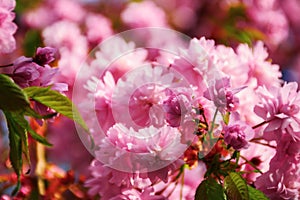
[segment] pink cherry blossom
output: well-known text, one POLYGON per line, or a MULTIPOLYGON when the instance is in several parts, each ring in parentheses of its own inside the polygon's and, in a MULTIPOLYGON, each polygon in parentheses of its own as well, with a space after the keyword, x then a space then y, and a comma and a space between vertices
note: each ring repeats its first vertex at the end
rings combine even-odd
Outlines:
POLYGON ((163 108, 166 114, 166 120, 169 124, 172 127, 176 127, 180 126, 181 123, 184 118, 185 114, 187 114, 188 111, 190 111, 191 104, 190 103, 190 99, 188 95, 188 97, 183 94, 176 94, 170 90, 166 90, 167 95, 168 95, 167 99, 163 102, 163 108))
POLYGON ((75 22, 80 22, 84 17, 86 13, 86 12, 77 1, 67 0, 59 0, 54 3, 54 2, 50 0, 50 1, 48 0, 48 3, 51 8, 52 6, 52 8, 58 19, 63 20, 67 20, 75 22), (75 15, 73 14, 76 13, 75 15))
POLYGON ((115 115, 116 121, 120 122, 125 123, 132 127, 143 127, 151 125, 158 127, 162 126, 164 123, 164 112, 162 107, 162 103, 166 97, 165 92, 165 88, 175 87, 181 83, 176 82, 175 74, 168 71, 165 67, 157 66, 152 67, 152 66, 148 64, 140 68, 129 73, 117 82, 113 97, 113 105, 114 113, 123 113, 123 115, 115 115))
MULTIPOLYGON (((94 103, 95 107, 90 109, 96 111, 97 118, 100 125, 103 131, 106 132, 115 122, 112 112, 112 96, 115 86, 115 81, 111 73, 109 71, 105 73, 104 77, 100 81, 98 78, 94 77, 87 81, 87 83, 84 87, 89 91, 88 95, 94 103)), ((89 111, 87 114, 87 118, 89 118, 89 111)), ((92 105, 92 101, 90 104, 92 105)))
POLYGON ((177 199, 180 195, 182 192, 183 199, 188 200, 194 200, 194 198, 195 192, 200 183, 204 180, 204 175, 206 171, 206 167, 204 163, 200 161, 196 167, 190 169, 188 168, 184 169, 184 178, 182 183, 176 185, 171 179, 174 177, 170 177, 168 182, 167 183, 161 182, 153 186, 156 192, 163 192, 161 193, 165 196, 171 195, 167 198, 170 199, 177 199), (166 185, 168 187, 165 189, 166 185))
MULTIPOLYGON (((55 78, 56 81, 59 82, 63 82, 67 83, 69 88, 72 88, 76 79, 76 76, 83 71, 79 71, 83 68, 80 68, 86 64, 84 63, 83 62, 83 55, 76 55, 76 53, 72 52, 65 51, 61 49, 59 51, 60 58, 58 61, 57 65, 59 69, 60 73, 55 78)), ((86 74, 81 74, 87 76, 91 73, 89 72, 84 73, 86 74)))
POLYGON ((142 199, 164 199, 164 197, 160 195, 155 195, 154 190, 151 185, 151 183, 147 176, 137 173, 132 173, 122 172, 108 167, 96 160, 91 163, 90 169, 92 177, 85 182, 85 186, 89 188, 89 195, 93 196, 98 193, 101 197, 101 199, 107 200, 108 199, 142 199))
POLYGON ((269 124, 267 126, 264 130, 264 137, 269 140, 274 140, 278 141, 285 132, 291 135, 295 140, 300 140, 300 107, 299 109, 300 101, 300 93, 297 91, 298 85, 295 81, 290 83, 286 83, 281 87, 272 87, 269 91, 264 87, 260 87, 257 91, 260 98, 260 102, 255 108, 255 113, 269 124))
POLYGON ((98 51, 95 52, 95 58, 91 64, 91 70, 95 71, 94 73, 102 74, 106 70, 110 70, 113 75, 116 80, 117 80, 121 77, 127 72, 131 70, 142 66, 146 64, 147 53, 146 49, 141 48, 137 49, 135 44, 133 41, 127 42, 123 38, 119 37, 115 37, 102 42, 98 51))
POLYGON ((77 73, 79 72, 80 68, 83 64, 83 62, 87 55, 88 49, 88 45, 86 37, 84 37, 78 25, 75 23, 68 21, 59 21, 49 26, 43 30, 42 35, 44 39, 44 43, 57 49, 60 59, 58 62, 58 66, 60 70, 60 74, 56 78, 57 81, 63 81, 68 83, 69 87, 73 86, 77 73), (68 33, 72 32, 72 34, 68 33))
MULTIPOLYGON (((291 155, 285 154, 284 156, 282 151, 281 147, 277 148, 277 153, 272 159, 270 165, 270 170, 258 177, 255 183, 256 187, 267 195, 270 199, 296 199, 299 197, 300 179, 299 151, 296 155, 291 155)), ((299 148, 299 141, 298 146, 299 148)))
POLYGON ((221 71, 230 77, 231 82, 233 87, 239 87, 246 84, 248 79, 249 74, 248 76, 249 68, 246 66, 241 66, 240 58, 236 53, 233 48, 222 45, 217 45, 215 49, 212 54, 213 54, 213 58, 214 66, 221 71))
POLYGON ((50 8, 51 9, 48 4, 42 4, 41 6, 36 8, 29 11, 23 15, 23 19, 24 23, 30 27, 35 28, 44 28, 55 22, 57 19, 54 13, 52 12, 48 12, 50 8))
POLYGON ((167 26, 166 15, 162 9, 155 5, 155 3, 151 1, 144 1, 142 2, 137 2, 139 3, 134 2, 130 3, 126 9, 121 13, 121 17, 125 24, 129 25, 132 28, 153 27, 165 27, 167 26))
POLYGON ((40 74, 38 70, 40 67, 39 65, 33 62, 32 63, 32 58, 27 58, 23 56, 15 60, 14 65, 14 69, 12 77, 15 82, 22 87, 26 87, 30 86, 32 82, 40 77, 40 74))
POLYGON ((284 163, 280 163, 281 160, 293 160, 294 158, 295 164, 300 158, 300 142, 293 139, 291 135, 286 134, 284 137, 282 137, 280 141, 277 142, 276 153, 275 157, 272 160, 271 164, 278 168, 280 168, 280 165, 284 163))
POLYGON ((68 21, 72 22, 79 23, 83 20, 86 14, 86 10, 84 9, 78 1, 66 0, 58 0, 54 2, 50 0, 45 0, 41 5, 35 8, 29 10, 25 12, 22 16, 22 21, 27 25, 30 27, 40 29, 45 29, 46 27, 51 25, 59 21, 68 21), (76 13, 76 15, 73 14, 76 13))
POLYGON ((45 48, 38 47, 36 53, 36 54, 33 59, 34 62, 42 66, 50 63, 55 60, 55 57, 56 49, 49 47, 43 47, 45 48))
POLYGON ((45 44, 52 47, 57 48, 60 54, 62 54, 66 53, 75 55, 81 58, 85 57, 87 53, 88 49, 87 42, 86 38, 82 35, 81 31, 78 25, 75 23, 66 20, 64 21, 59 21, 44 29, 42 34, 44 39, 45 44), (72 32, 72 34, 68 33, 72 32))
POLYGON ((86 20, 87 33, 87 37, 89 41, 97 44, 106 38, 112 35, 113 34, 112 25, 111 21, 109 19, 102 15, 98 14, 90 14, 86 17, 85 21, 86 20))
POLYGON ((268 61, 267 62, 268 54, 262 42, 257 42, 253 48, 254 49, 250 49, 248 45, 244 44, 240 44, 237 48, 237 55, 240 63, 240 67, 243 67, 249 70, 248 72, 248 76, 247 85, 251 86, 252 84, 254 88, 259 86, 263 86, 263 85, 268 88, 271 86, 276 85, 280 85, 281 81, 279 78, 281 77, 281 73, 279 70, 279 66, 268 61))
POLYGON ((111 172, 97 160, 94 160, 91 164, 90 168, 92 177, 85 182, 85 186, 89 188, 88 194, 91 196, 95 196, 96 194, 100 195, 102 199, 106 200, 110 199, 115 196, 116 196, 121 193, 121 189, 120 186, 114 184, 109 181, 112 176, 111 172))
POLYGON ((295 141, 291 134, 285 134, 281 139, 277 141, 276 152, 270 163, 270 170, 263 174, 257 179, 255 183, 256 187, 265 193, 269 197, 272 199, 299 199, 300 177, 300 163, 299 165, 300 157, 300 150, 299 152, 300 143, 299 141, 295 141))
POLYGON ((186 6, 182 6, 172 12, 173 17, 172 18, 173 22, 175 25, 177 27, 181 29, 187 29, 192 27, 196 25, 196 21, 197 16, 195 11, 193 8, 186 6))
POLYGON ((36 54, 33 58, 29 58, 22 56, 15 60, 13 64, 13 71, 11 76, 16 83, 22 87, 37 86, 50 86, 54 89, 61 92, 67 91, 69 89, 65 83, 60 83, 55 81, 54 78, 58 73, 59 68, 52 68, 47 64, 51 62, 55 59, 54 57, 55 49, 48 47, 38 48, 36 54))
POLYGON ((147 199, 148 200, 164 200, 168 199, 164 196, 162 195, 156 195, 152 187, 150 187, 142 191, 142 192, 136 189, 126 189, 122 190, 122 194, 115 197, 110 200, 120 200, 118 199, 130 200, 134 199, 139 200, 147 199))
POLYGON ((208 73, 213 67, 212 62, 212 58, 211 54, 215 48, 213 40, 207 40, 203 37, 199 39, 199 40, 195 38, 190 41, 188 49, 180 49, 179 58, 175 59, 173 63, 171 63, 171 67, 174 69, 188 80, 188 82, 194 86, 198 87, 197 90, 199 94, 203 94, 203 88, 205 88, 204 80, 205 80, 208 73))
MULTIPOLYGON (((21 177, 20 194, 14 197, 7 195, 18 176, 12 175, 10 170, 19 168, 16 164, 23 164, 25 170, 29 164, 26 154, 23 163, 14 163, 12 147, 9 155, 8 148, 14 146, 12 137, 0 134, 2 155, 0 169, 0 199, 29 199, 36 194, 49 198, 119 200, 160 200, 195 199, 195 193, 200 183, 207 178, 214 178, 224 189, 224 175, 233 171, 241 173, 247 184, 254 186, 271 199, 300 199, 300 93, 297 83, 284 83, 281 79, 287 80, 288 72, 298 81, 300 59, 295 58, 299 55, 300 0, 214 0, 210 1, 180 0, 54 0, 41 0, 27 6, 17 5, 17 19, 13 11, 18 0, 0 0, 0 53, 13 53, 2 57, 0 71, 8 76, 22 88, 33 86, 46 87, 65 93, 78 107, 89 129, 90 137, 69 119, 57 116, 48 122, 46 127, 31 127, 54 144, 53 148, 35 152, 38 148, 32 145, 33 138, 29 136, 29 150, 32 155, 34 169, 37 159, 43 163, 42 154, 48 163, 44 174, 39 174, 39 165, 31 175, 21 177), (38 49, 32 57, 20 56, 30 53, 31 47, 41 42, 48 47, 38 49), (91 154, 84 149, 76 135, 76 131, 91 154), (171 31, 165 31, 171 27, 190 36, 171 31), (224 44, 220 46, 206 36, 211 37, 224 44), (20 25, 15 41, 16 24, 20 25), (56 67, 49 66, 56 59, 56 67), (238 44, 242 40, 251 44, 238 44), (90 146, 92 136, 95 145, 90 146), (271 59, 282 65, 273 64, 271 59), (19 44, 16 52, 16 40, 19 44), (123 32, 129 28, 135 29, 123 32), (280 69, 284 72, 283 78, 280 69)), ((9 120, 9 112, 4 109, 6 117, 0 112, 0 132, 12 131, 13 119, 9 120)), ((34 109, 42 115, 55 111, 37 102, 31 102, 34 109)), ((15 142, 22 140, 22 150, 26 153, 24 138, 17 138, 15 142)), ((28 121, 33 125, 33 118, 28 121)))
MULTIPOLYGON (((118 123, 111 127, 107 132, 107 137, 103 138, 99 144, 99 149, 96 153, 96 158, 108 166, 119 170, 132 172, 149 172, 169 166, 171 167, 171 163, 179 158, 186 148, 186 145, 181 144, 181 135, 178 129, 167 126, 164 126, 160 128, 156 128, 152 126, 141 129, 136 131, 132 128, 128 128, 122 124, 118 123)), ((166 179, 167 173, 161 173, 165 170, 161 170, 155 177, 157 176, 164 180, 166 179)))
POLYGON ((297 177, 299 177, 299 173, 296 173, 292 171, 288 171, 284 172, 279 169, 276 170, 272 171, 270 171, 265 173, 257 179, 255 183, 256 187, 269 197, 271 199, 277 200, 286 199, 298 199, 299 195, 298 189, 299 181, 295 182, 297 177))
MULTIPOLYGON (((248 124, 252 126, 254 126, 258 124, 262 121, 260 117, 257 116, 254 112, 254 108, 258 101, 259 101, 259 97, 258 96, 250 85, 249 88, 247 84, 247 87, 237 94, 236 95, 239 99, 240 103, 238 109, 237 107, 237 112, 239 112, 241 119, 242 120, 246 122, 248 124)), ((261 137, 262 135, 260 126, 255 130, 257 137, 261 137)))
POLYGON ((233 122, 228 124, 228 126, 226 126, 223 128, 224 134, 224 139, 225 143, 233 147, 234 149, 239 150, 246 148, 250 145, 248 145, 249 140, 253 138, 254 134, 254 132, 252 128, 244 122, 242 121, 236 120, 233 122))
POLYGON ((13 21, 15 17, 15 13, 12 12, 15 7, 16 3, 15 0, 5 0, 0 1, 0 53, 9 53, 13 51, 16 47, 16 42, 14 37, 13 36, 17 29, 17 27, 15 23, 13 23, 13 21))
POLYGON ((232 89, 231 86, 229 77, 221 77, 223 78, 219 78, 213 82, 211 82, 209 87, 208 88, 204 93, 204 97, 214 102, 215 106, 222 112, 227 111, 235 111, 239 103, 239 99, 234 95, 246 87, 235 88, 237 89, 232 89))
POLYGON ((182 57, 192 64, 195 68, 194 70, 203 76, 211 69, 212 65, 211 64, 212 60, 211 54, 215 48, 215 44, 213 40, 209 40, 204 38, 205 37, 201 37, 200 39, 193 38, 190 42, 189 46, 187 50, 181 50, 180 52, 180 56, 182 57))
POLYGON ((283 10, 279 7, 277 6, 278 2, 274 0, 266 1, 256 1, 242 0, 245 4, 247 9, 247 13, 251 20, 253 20, 253 24, 262 31, 266 35, 268 39, 266 40, 271 44, 269 45, 275 46, 277 45, 286 39, 288 35, 288 21, 285 16, 283 10))
POLYGON ((179 0, 166 0, 162 1, 158 0, 155 0, 155 3, 159 6, 165 10, 165 12, 171 17, 168 17, 169 23, 173 24, 177 27, 181 29, 187 30, 192 27, 194 26, 195 28, 197 21, 197 9, 199 9, 203 3, 202 1, 198 1, 184 0, 185 1, 179 0))
POLYGON ((277 45, 286 39, 288 35, 288 23, 286 17, 282 11, 280 10, 269 10, 267 11, 261 11, 253 12, 253 17, 259 28, 263 30, 267 35, 270 39, 270 43, 273 45, 277 45))
MULTIPOLYGON (((240 114, 242 119, 251 125, 255 125, 261 122, 260 121, 259 117, 255 115, 253 111, 255 104, 259 99, 254 91, 259 85, 264 85, 268 88, 274 84, 279 86, 282 81, 278 78, 282 76, 279 70, 279 66, 271 63, 267 60, 268 54, 264 47, 262 42, 257 42, 252 49, 247 44, 241 44, 237 47, 235 52, 232 48, 221 45, 216 46, 215 50, 211 53, 213 58, 213 64, 216 68, 224 73, 228 76, 230 76, 230 81, 233 88, 237 88, 243 85, 248 86, 240 92, 236 94, 240 101, 240 105, 237 109, 240 114)), ((259 132, 256 133, 259 135, 259 132)))

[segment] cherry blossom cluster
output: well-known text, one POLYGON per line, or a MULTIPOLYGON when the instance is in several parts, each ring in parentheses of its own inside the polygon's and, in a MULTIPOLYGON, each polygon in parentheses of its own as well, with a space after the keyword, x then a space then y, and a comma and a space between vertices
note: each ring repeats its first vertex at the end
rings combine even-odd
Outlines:
MULTIPOLYGON (((17 177, 6 169, 12 169, 9 159, 6 135, 0 136, 0 150, 5 158, 1 158, 0 175, 0 199, 25 199, 37 194, 54 199, 91 199, 115 200, 122 199, 195 199, 195 194, 202 182, 213 179, 222 187, 230 172, 238 172, 247 184, 261 191, 270 199, 298 199, 300 195, 300 93, 298 88, 300 63, 300 20, 299 16, 300 4, 297 0, 208 0, 199 1, 185 0, 100 1, 94 0, 28 0, 28 5, 17 5, 15 0, 0 0, 0 73, 6 75, 22 89, 33 86, 50 88, 62 93, 75 103, 88 126, 89 136, 81 134, 81 130, 70 120, 56 114, 48 107, 36 102, 32 107, 41 115, 54 114, 54 118, 48 121, 27 119, 34 130, 43 129, 42 134, 53 144, 52 148, 43 149, 44 158, 40 157, 34 140, 29 137, 29 150, 37 155, 28 163, 24 163, 24 168, 46 162, 43 175, 35 173, 20 176, 22 185, 16 197, 10 197, 10 187, 17 182, 17 177), (37 179, 42 178, 45 184, 41 186, 37 179)), ((1 132, 6 130, 4 116, 0 112, 1 132)))
MULTIPOLYGON (((253 183, 269 197, 278 197, 286 199, 296 198, 299 192, 298 177, 299 170, 297 145, 299 138, 299 113, 298 104, 299 95, 296 83, 283 83, 280 79, 279 67, 267 60, 268 54, 262 42, 256 43, 252 49, 243 43, 235 49, 221 45, 216 45, 213 40, 193 38, 188 47, 178 49, 178 56, 167 56, 162 53, 157 54, 153 61, 143 57, 129 61, 128 66, 123 57, 106 69, 102 77, 94 77, 86 82, 87 96, 93 103, 83 104, 87 121, 95 121, 89 118, 90 110, 95 109, 97 118, 104 133, 103 140, 99 130, 94 130, 97 149, 95 154, 96 159, 91 166, 92 178, 85 183, 91 195, 99 194, 104 199, 130 198, 131 193, 138 194, 142 200, 146 194, 151 198, 166 199, 173 195, 180 196, 180 186, 176 186, 180 166, 188 165, 191 172, 201 166, 198 180, 203 180, 209 168, 209 160, 219 152, 224 152, 219 161, 226 160, 233 150, 238 151, 247 162, 239 162, 240 171, 247 171, 246 180, 253 183), (283 157, 291 161, 279 165, 283 157), (108 187, 115 188, 110 194, 106 192, 108 187), (254 173, 255 169, 260 170, 264 174, 254 173), (272 145, 273 140, 277 145, 276 150, 272 145), (170 166, 167 161, 175 161, 170 166), (164 65, 158 64, 161 59, 164 65), (157 168, 154 169, 152 161, 157 168), (109 185, 101 187, 104 183, 109 185), (172 193, 170 188, 175 188, 172 193)), ((106 48, 100 48, 90 66, 101 68, 101 60, 106 54, 106 48)), ((117 38, 114 51, 121 52, 132 48, 132 44, 117 38)), ((186 179, 182 186, 183 195, 187 199, 193 198, 190 194, 191 187, 186 179)), ((151 53, 146 49, 138 49, 144 53, 151 53)), ((142 53, 134 52, 135 57, 142 53)), ((131 56, 125 54, 126 59, 131 56)))

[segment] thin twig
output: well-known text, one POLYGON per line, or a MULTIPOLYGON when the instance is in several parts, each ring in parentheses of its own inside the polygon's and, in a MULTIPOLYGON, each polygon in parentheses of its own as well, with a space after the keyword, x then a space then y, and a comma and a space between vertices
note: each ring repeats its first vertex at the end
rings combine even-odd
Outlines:
POLYGON ((264 121, 252 127, 252 129, 255 129, 265 124, 271 122, 269 121, 264 121))
POLYGON ((261 174, 263 174, 260 169, 256 167, 253 163, 246 158, 244 156, 240 155, 241 158, 245 160, 245 162, 249 164, 256 170, 261 174))
POLYGON ((0 66, 0 68, 4 68, 13 66, 13 63, 9 64, 0 66))
POLYGON ((251 142, 262 145, 267 146, 271 148, 274 148, 275 150, 276 146, 268 144, 269 143, 264 143, 257 141, 251 141, 251 142))

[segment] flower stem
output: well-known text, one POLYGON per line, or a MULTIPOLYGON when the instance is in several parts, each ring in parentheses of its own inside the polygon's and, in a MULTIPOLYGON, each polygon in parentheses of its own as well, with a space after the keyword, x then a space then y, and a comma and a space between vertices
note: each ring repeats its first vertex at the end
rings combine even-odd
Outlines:
POLYGON ((13 66, 13 63, 9 64, 0 66, 0 68, 4 68, 13 66))
POLYGON ((262 145, 267 146, 271 148, 274 148, 275 150, 276 146, 271 145, 267 143, 263 143, 258 141, 253 140, 255 141, 251 141, 251 142, 262 145))
POLYGON ((235 166, 237 169, 238 165, 238 164, 240 156, 240 152, 238 151, 237 150, 236 161, 235 166))
POLYGON ((270 120, 268 121, 264 121, 252 127, 252 129, 255 129, 265 124, 270 122, 270 120))
POLYGON ((250 161, 246 158, 244 156, 240 155, 240 156, 244 161, 245 159, 245 162, 249 164, 256 170, 261 174, 263 174, 261 170, 258 168, 256 167, 258 166, 256 166, 250 161))
MULTIPOLYGON (((45 195, 46 193, 45 184, 43 178, 44 174, 46 169, 47 163, 45 156, 46 154, 46 150, 44 145, 38 142, 36 144, 36 151, 37 161, 35 173, 37 177, 37 183, 40 196, 41 195, 45 195)), ((36 132, 43 136, 44 136, 45 132, 46 132, 47 126, 46 122, 43 122, 42 126, 39 126, 36 121, 32 120, 31 121, 33 125, 36 130, 36 132)))
POLYGON ((180 200, 184 199, 183 198, 183 194, 184 180, 184 172, 185 174, 184 170, 184 168, 182 174, 181 178, 181 182, 180 195, 180 200))
POLYGON ((214 114, 213 119, 211 123, 211 126, 208 132, 211 146, 212 144, 212 135, 215 123, 216 118, 218 111, 218 110, 217 108, 214 114))

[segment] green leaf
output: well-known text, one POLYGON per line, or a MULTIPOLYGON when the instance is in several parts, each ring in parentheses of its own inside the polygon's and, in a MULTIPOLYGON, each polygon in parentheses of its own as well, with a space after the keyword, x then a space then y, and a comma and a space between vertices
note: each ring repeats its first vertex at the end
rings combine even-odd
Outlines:
MULTIPOLYGON (((18 118, 22 118, 24 116, 19 114, 14 114, 14 112, 9 112, 8 116, 7 117, 9 118, 9 122, 13 127, 18 129, 18 136, 20 137, 22 144, 22 151, 25 156, 25 157, 29 163, 30 166, 30 157, 28 145, 28 136, 26 127, 25 127, 21 125, 17 121, 18 118)), ((24 120, 27 122, 25 119, 24 120)))
POLYGON ((247 185, 245 181, 239 174, 235 172, 231 172, 224 180, 224 186, 226 194, 229 200, 249 200, 249 196, 248 189, 247 185))
POLYGON ((28 137, 27 130, 23 127, 19 128, 23 130, 21 133, 20 131, 22 144, 22 151, 25 156, 25 157, 28 162, 29 166, 31 166, 30 157, 29 150, 28 137))
POLYGON ((0 109, 10 111, 14 111, 23 109, 29 106, 29 102, 27 97, 19 86, 14 83, 8 76, 1 74, 0 75, 0 109))
POLYGON ((196 191, 195 198, 195 200, 225 200, 224 193, 222 186, 215 181, 214 179, 210 178, 207 179, 201 182, 196 191))
POLYGON ((32 137, 32 138, 41 143, 48 146, 52 146, 52 144, 51 144, 43 137, 37 133, 30 127, 28 121, 23 117, 25 116, 22 116, 17 113, 12 113, 12 115, 16 123, 24 129, 29 132, 32 137))
POLYGON ((269 200, 264 194, 264 193, 254 188, 249 185, 248 184, 249 198, 251 200, 269 200))
POLYGON ((5 116, 6 116, 7 124, 9 131, 9 141, 10 151, 9 155, 10 161, 18 179, 17 186, 12 193, 15 194, 19 191, 21 185, 20 184, 20 179, 22 167, 22 141, 20 135, 22 135, 24 133, 24 129, 23 129, 15 123, 15 122, 10 112, 4 112, 5 116))
POLYGON ((54 109, 57 112, 73 120, 83 127, 88 132, 88 128, 85 123, 77 109, 75 107, 69 99, 65 96, 56 91, 52 90, 48 87, 47 88, 43 87, 29 87, 24 89, 24 91, 27 95, 29 97, 34 100, 43 104, 50 108, 54 109))

